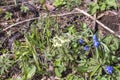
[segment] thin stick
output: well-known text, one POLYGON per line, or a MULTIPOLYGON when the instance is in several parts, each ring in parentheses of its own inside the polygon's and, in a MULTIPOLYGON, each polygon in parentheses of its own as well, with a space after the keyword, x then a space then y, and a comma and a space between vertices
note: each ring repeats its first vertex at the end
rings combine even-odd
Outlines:
POLYGON ((2 30, 3 31, 5 31, 15 26, 23 23, 28 22, 32 20, 38 19, 38 17, 34 18, 33 18, 22 21, 16 23, 9 26, 2 30))
MULTIPOLYGON (((80 8, 75 8, 76 11, 79 11, 77 12, 70 12, 61 14, 53 15, 49 16, 52 17, 56 16, 59 17, 73 14, 80 14, 81 13, 90 18, 93 20, 95 20, 100 26, 101 24, 101 28, 102 27, 105 29, 119 38, 120 38, 120 35, 117 34, 112 30, 103 24, 99 21, 94 19, 91 15, 84 11, 79 9, 80 8)), ((19 24, 25 23, 26 22, 30 22, 28 21, 39 19, 39 17, 35 17, 37 18, 33 18, 29 19, 19 22, 16 23, 11 25, 1 31, 5 31, 13 27, 14 26, 18 25, 19 24)), ((45 18, 47 16, 45 15, 42 17, 45 18)))
MULTIPOLYGON (((5 31, 17 25, 27 22, 30 22, 28 21, 39 19, 39 17, 34 18, 28 19, 27 19, 23 21, 18 22, 9 26, 2 30, 3 31, 5 31)), ((49 17, 53 17, 58 16, 59 17, 69 15, 74 14, 78 14, 80 12, 70 12, 61 14, 52 15, 49 17)), ((43 18, 45 18, 47 14, 45 13, 41 14, 43 15, 43 18)))
MULTIPOLYGON (((101 21, 95 20, 100 26, 101 24, 101 28, 102 27, 108 31, 113 34, 119 38, 120 38, 120 35, 117 34, 112 30, 100 22, 101 21)), ((80 8, 75 8, 75 10, 85 15, 93 20, 95 19, 91 16, 91 15, 84 11, 79 9, 80 8)))

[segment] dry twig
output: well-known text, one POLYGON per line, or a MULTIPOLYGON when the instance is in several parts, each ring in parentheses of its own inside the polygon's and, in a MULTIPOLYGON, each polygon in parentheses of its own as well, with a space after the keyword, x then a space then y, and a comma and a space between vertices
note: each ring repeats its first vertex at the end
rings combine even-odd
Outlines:
MULTIPOLYGON (((120 38, 120 35, 117 34, 112 30, 99 21, 97 20, 95 20, 99 25, 105 29, 119 38, 120 38)), ((79 9, 80 8, 75 8, 75 10, 79 12, 92 19, 93 21, 94 19, 95 18, 91 16, 91 15, 84 11, 79 9)))
MULTIPOLYGON (((73 14, 80 14, 81 13, 95 21, 100 25, 102 26, 100 27, 103 27, 105 29, 119 38, 120 38, 120 35, 117 34, 112 30, 99 21, 95 19, 93 19, 95 18, 91 16, 91 15, 84 11, 78 8, 76 8, 74 9, 78 12, 70 12, 62 14, 51 15, 50 17, 55 17, 55 16, 59 17, 73 14)), ((5 31, 13 27, 14 26, 27 22, 30 22, 28 21, 39 19, 39 17, 35 17, 37 18, 33 18, 29 19, 19 22, 16 23, 11 25, 1 31, 5 31)), ((47 14, 45 13, 46 14, 42 17, 45 18, 47 14)))
MULTIPOLYGON (((5 31, 17 25, 27 22, 30 22, 28 21, 39 19, 39 17, 34 18, 28 19, 27 19, 23 21, 18 22, 9 26, 2 30, 3 31, 5 31)), ((59 17, 69 15, 74 14, 78 14, 80 12, 67 12, 69 13, 58 14, 54 15, 50 15, 50 17, 55 17, 55 16, 59 17)), ((41 14, 44 19, 47 15, 46 13, 42 13, 44 14, 41 14)))

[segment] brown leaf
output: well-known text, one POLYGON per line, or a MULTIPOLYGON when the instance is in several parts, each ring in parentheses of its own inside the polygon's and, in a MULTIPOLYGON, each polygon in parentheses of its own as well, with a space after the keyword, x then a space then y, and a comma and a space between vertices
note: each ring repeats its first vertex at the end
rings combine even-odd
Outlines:
POLYGON ((54 11, 55 9, 55 7, 54 6, 47 3, 44 4, 45 8, 49 11, 54 11))

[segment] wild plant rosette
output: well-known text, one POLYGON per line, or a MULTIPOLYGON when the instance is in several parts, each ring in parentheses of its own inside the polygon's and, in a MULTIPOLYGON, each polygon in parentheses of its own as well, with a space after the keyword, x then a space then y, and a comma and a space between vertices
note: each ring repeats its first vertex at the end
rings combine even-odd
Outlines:
POLYGON ((87 61, 86 60, 84 64, 83 64, 84 58, 82 58, 83 56, 81 57, 81 61, 83 63, 79 65, 83 65, 81 66, 78 67, 78 71, 81 70, 82 70, 89 73, 90 74, 89 77, 91 78, 96 75, 100 77, 98 78, 101 79, 106 76, 110 77, 110 78, 114 79, 114 77, 109 75, 115 75, 116 73, 120 73, 120 69, 119 71, 118 68, 115 68, 119 66, 115 64, 114 63, 119 61, 119 57, 118 59, 116 55, 115 57, 115 54, 112 48, 113 48, 114 45, 114 49, 115 50, 119 49, 118 48, 119 40, 118 42, 116 38, 116 41, 114 41, 112 40, 113 36, 112 35, 105 37, 101 38, 96 35, 98 34, 92 34, 94 35, 90 37, 86 37, 78 39, 78 45, 79 43, 80 47, 84 47, 82 48, 84 51, 84 53, 83 53, 87 61), (99 76, 102 75, 101 77, 99 76), (109 41, 109 45, 108 43, 109 41), (112 41, 112 45, 111 43, 112 41), (104 72, 104 76, 103 74, 104 72), (112 66, 109 66, 110 65, 112 66), (118 71, 115 71, 116 70, 118 71))

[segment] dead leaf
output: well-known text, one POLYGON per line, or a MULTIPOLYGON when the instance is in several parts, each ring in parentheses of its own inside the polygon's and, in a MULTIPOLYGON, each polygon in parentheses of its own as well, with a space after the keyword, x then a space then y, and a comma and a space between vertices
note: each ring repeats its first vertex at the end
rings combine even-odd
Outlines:
POLYGON ((54 11, 56 8, 54 6, 47 3, 45 3, 44 6, 48 11, 54 11))

